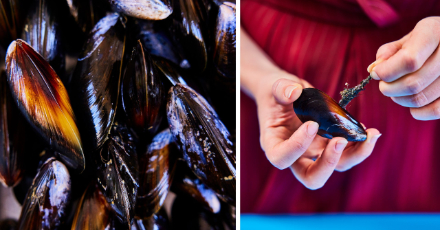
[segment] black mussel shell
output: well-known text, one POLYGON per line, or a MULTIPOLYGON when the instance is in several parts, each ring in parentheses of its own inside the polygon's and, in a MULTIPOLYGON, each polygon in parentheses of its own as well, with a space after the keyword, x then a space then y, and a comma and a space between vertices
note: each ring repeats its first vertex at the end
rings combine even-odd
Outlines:
POLYGON ((85 167, 85 162, 81 140, 74 115, 66 89, 58 76, 45 59, 40 55, 28 44, 22 40, 18 39, 10 44, 7 52, 6 63, 7 80, 9 84, 14 100, 27 120, 42 136, 51 146, 59 151, 63 156, 63 162, 70 167, 79 171, 83 171, 85 167))
POLYGON ((120 229, 118 226, 118 222, 111 210, 107 202, 105 197, 102 193, 98 187, 96 183, 91 183, 86 190, 83 195, 78 205, 72 225, 71 230, 113 230, 120 229))
POLYGON ((139 155, 139 186, 136 204, 136 216, 140 218, 146 218, 157 212, 163 204, 170 188, 174 174, 175 163, 177 158, 178 149, 174 142, 173 137, 168 128, 158 134, 154 137, 145 154, 139 155))
POLYGON ((175 0, 174 2, 173 25, 171 29, 177 44, 184 44, 183 48, 185 55, 188 59, 189 65, 194 72, 201 73, 206 69, 208 60, 207 49, 205 42, 206 33, 206 25, 203 18, 206 17, 206 9, 204 9, 204 4, 199 2, 199 0, 175 0))
POLYGON ((215 66, 217 70, 220 75, 229 78, 235 78, 236 70, 236 9, 235 4, 227 2, 219 6, 219 10, 217 18, 215 33, 214 56, 213 61, 215 66))
POLYGON ((100 158, 98 161, 98 183, 100 188, 105 196, 107 201, 115 212, 121 222, 130 224, 134 214, 137 192, 139 186, 138 179, 138 163, 135 149, 127 145, 125 139, 121 138, 121 136, 112 136, 107 141, 99 152, 100 158))
POLYGON ((49 158, 41 167, 34 180, 32 185, 27 194, 20 217, 18 227, 19 230, 30 229, 54 229, 59 226, 65 214, 65 208, 70 199, 70 194, 71 184, 69 172, 65 166, 54 158, 49 158))
POLYGON ((332 98, 320 90, 313 88, 304 88, 300 97, 293 103, 293 107, 296 114, 302 122, 313 121, 317 122, 319 126, 318 134, 323 137, 331 139, 334 137, 344 137, 349 141, 353 141, 353 142, 366 140, 367 134, 361 123, 356 120, 332 98))
POLYGON ((136 46, 133 50, 131 57, 126 66, 121 87, 121 91, 122 107, 125 112, 129 126, 132 128, 141 136, 146 133, 152 135, 156 133, 163 117, 165 106, 166 94, 162 80, 163 79, 162 72, 157 69, 150 57, 144 50, 140 41, 138 39, 136 46))
POLYGON ((63 45, 65 42, 61 33, 63 24, 62 12, 61 9, 66 8, 66 4, 64 1, 54 0, 37 0, 33 1, 30 1, 30 6, 28 15, 25 24, 22 37, 31 46, 54 68, 58 75, 64 80, 65 72, 65 51, 63 45))
POLYGON ((6 219, 1 221, 0 222, 0 230, 15 230, 17 226, 17 221, 12 219, 6 219))
POLYGON ((92 30, 99 20, 106 16, 106 11, 110 10, 106 4, 106 0, 66 0, 71 14, 76 22, 83 33, 88 33, 92 30))
POLYGON ((184 56, 183 48, 184 44, 177 44, 173 38, 174 34, 171 34, 169 29, 170 25, 170 20, 161 21, 133 20, 133 29, 136 34, 136 39, 140 39, 144 48, 151 56, 164 58, 173 63, 181 68, 187 69, 190 68, 188 60, 184 56))
POLYGON ((123 54, 124 54, 125 30, 125 19, 116 14, 110 14, 99 21, 91 33, 88 41, 82 54, 79 59, 72 79, 69 93, 73 99, 72 104, 78 119, 78 126, 83 137, 84 147, 87 151, 94 151, 101 147, 108 138, 115 116, 118 102, 123 54))
POLYGON ((166 211, 162 208, 159 212, 156 213, 152 216, 148 218, 144 219, 135 218, 133 222, 133 224, 131 228, 133 230, 168 230, 170 229, 170 225, 166 211))
POLYGON ((21 33, 23 25, 23 18, 27 10, 27 0, 1 0, 0 3, 0 44, 5 50, 11 42, 19 37, 21 33))
POLYGON ((173 11, 170 0, 109 0, 114 10, 117 12, 123 13, 129 16, 141 19, 156 20, 161 20, 167 18, 173 11))
POLYGON ((181 176, 176 180, 173 183, 172 191, 179 195, 186 195, 190 199, 194 199, 200 203, 205 209, 213 213, 217 213, 220 211, 221 205, 220 201, 216 195, 214 191, 209 188, 198 179, 191 176, 185 175, 186 176, 181 176))
POLYGON ((157 58, 153 58, 153 60, 157 68, 160 70, 173 86, 179 83, 184 84, 182 85, 187 85, 186 81, 184 80, 178 70, 178 67, 165 59, 155 57, 157 58))
POLYGON ((183 153, 184 158, 195 175, 205 184, 215 191, 221 199, 228 203, 235 204, 235 197, 236 171, 235 166, 236 162, 235 153, 235 148, 230 138, 230 133, 219 119, 216 113, 203 97, 187 86, 177 84, 170 89, 168 98, 167 109, 167 116, 170 129, 183 153))
POLYGON ((26 141, 28 136, 26 131, 24 118, 13 103, 12 96, 6 80, 6 73, 2 72, 0 75, 0 182, 7 187, 11 187, 17 185, 22 178, 25 169, 23 160, 24 160, 26 150, 24 144, 26 141))

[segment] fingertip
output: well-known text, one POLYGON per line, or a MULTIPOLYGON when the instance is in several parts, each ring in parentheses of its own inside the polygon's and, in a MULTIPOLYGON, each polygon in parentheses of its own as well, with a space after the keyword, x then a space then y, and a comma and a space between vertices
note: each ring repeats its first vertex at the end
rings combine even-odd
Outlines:
POLYGON ((312 137, 316 135, 319 129, 319 124, 316 122, 312 121, 308 121, 307 123, 306 121, 307 127, 307 135, 310 137, 312 137))
POLYGON ((347 146, 348 142, 345 138, 337 138, 335 142, 335 146, 334 147, 336 152, 338 153, 342 153, 346 146, 347 146))
POLYGON ((301 94, 302 90, 302 86, 294 81, 283 78, 281 78, 276 81, 273 85, 272 89, 272 93, 275 98, 279 103, 284 104, 289 104, 296 100, 301 94))
POLYGON ((376 129, 368 129, 367 132, 367 143, 371 144, 375 144, 379 138, 382 134, 376 129))

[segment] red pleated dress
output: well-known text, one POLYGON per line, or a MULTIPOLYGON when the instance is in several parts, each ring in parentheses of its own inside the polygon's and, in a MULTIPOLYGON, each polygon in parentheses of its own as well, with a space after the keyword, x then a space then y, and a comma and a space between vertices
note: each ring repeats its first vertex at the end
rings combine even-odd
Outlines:
MULTIPOLYGON (((371 156, 360 164, 345 172, 334 172, 323 188, 313 191, 307 189, 297 181, 289 169, 279 170, 272 166, 266 158, 259 144, 259 129, 255 102, 242 92, 241 97, 241 209, 242 213, 299 213, 322 212, 440 212, 440 121, 418 121, 412 118, 408 108, 397 105, 389 98, 383 96, 379 90, 378 81, 372 81, 358 98, 354 99, 348 107, 349 112, 368 127, 377 128, 382 134, 371 156)), ((418 21, 425 17, 440 15, 440 1, 430 0, 423 1, 413 0, 319 0, 242 0, 241 5, 241 25, 256 42, 273 60, 281 68, 309 82, 315 87, 327 93, 337 100, 346 82, 353 86, 368 76, 367 66, 373 62, 378 48, 383 44, 399 39, 412 30, 418 21)))

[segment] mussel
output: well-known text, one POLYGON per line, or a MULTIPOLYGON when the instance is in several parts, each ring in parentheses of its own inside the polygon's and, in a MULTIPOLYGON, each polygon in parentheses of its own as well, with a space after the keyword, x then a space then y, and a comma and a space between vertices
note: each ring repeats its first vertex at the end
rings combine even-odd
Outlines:
POLYGON ((170 33, 169 29, 170 25, 170 20, 160 21, 137 20, 133 20, 133 29, 137 35, 135 39, 140 39, 144 48, 151 56, 164 58, 173 63, 181 68, 187 69, 190 68, 189 62, 185 56, 183 50, 184 45, 175 42, 173 38, 174 34, 170 33))
POLYGON ((1 221, 0 222, 0 230, 15 230, 17 226, 17 221, 12 219, 6 219, 1 221))
POLYGON ((20 142, 22 141, 26 141, 28 136, 24 126, 26 122, 16 107, 12 100, 12 96, 6 80, 6 73, 3 71, 0 75, 0 182, 4 185, 10 187, 14 186, 19 183, 23 175, 25 169, 23 160, 25 155, 25 145, 20 142))
POLYGON ((139 186, 136 204, 136 216, 142 218, 150 217, 150 216, 158 211, 163 204, 170 188, 173 179, 178 150, 176 145, 174 142, 174 138, 168 128, 158 134, 154 137, 145 154, 139 155, 139 186))
POLYGON ((130 58, 126 66, 121 87, 121 95, 122 107, 126 114, 128 123, 133 129, 137 131, 138 135, 141 136, 146 133, 152 135, 156 133, 162 120, 165 109, 165 103, 166 95, 163 83, 162 82, 163 79, 162 72, 157 69, 150 57, 144 50, 142 43, 138 40, 130 58))
POLYGON ((92 182, 88 187, 84 193, 78 205, 72 225, 71 230, 112 230, 117 229, 118 223, 107 202, 105 197, 102 193, 98 187, 97 183, 92 182))
POLYGON ((37 0, 33 1, 30 1, 30 9, 25 24, 22 37, 31 46, 46 60, 63 80, 65 73, 65 51, 63 45, 65 42, 61 32, 63 24, 62 11, 65 2, 56 0, 37 0))
POLYGON ((75 118, 66 89, 60 79, 47 61, 30 46, 25 41, 18 39, 10 44, 7 52, 6 63, 7 80, 9 84, 14 100, 27 120, 43 137, 51 146, 61 152, 63 162, 69 166, 82 172, 85 167, 85 162, 80 135, 76 123, 75 118))
POLYGON ((30 229, 54 229, 59 226, 65 214, 65 208, 70 200, 71 190, 71 185, 69 172, 65 166, 54 158, 49 158, 41 167, 34 180, 32 185, 27 194, 22 210, 17 229, 21 230, 30 229))
POLYGON ((203 3, 198 0, 174 0, 173 25, 171 28, 173 36, 178 44, 184 44, 183 47, 185 53, 185 57, 187 57, 191 68, 195 73, 201 73, 206 69, 208 60, 207 48, 205 43, 206 31, 206 25, 203 19, 206 15, 206 10, 203 3))
POLYGON ((138 166, 137 155, 133 145, 127 144, 128 138, 127 133, 118 135, 112 134, 111 136, 106 142, 99 152, 100 157, 97 164, 98 168, 98 178, 97 178, 99 186, 111 208, 115 211, 116 215, 121 222, 126 223, 130 226, 132 218, 134 217, 134 210, 139 183, 138 180, 138 166))
POLYGON ((119 14, 113 13, 101 19, 91 32, 89 39, 82 54, 79 58, 70 86, 70 94, 73 99, 72 104, 78 119, 78 124, 80 131, 83 135, 84 146, 87 151, 95 151, 101 147, 108 138, 116 114, 116 110, 119 98, 119 93, 122 64, 122 59, 124 54, 125 36, 125 19, 119 16, 119 14))
POLYGON ((155 20, 159 20, 167 18, 173 11, 170 0, 109 0, 113 7, 116 12, 120 12, 132 17, 143 19, 155 20))
POLYGON ((203 97, 189 87, 179 84, 177 84, 170 89, 168 98, 167 109, 167 116, 170 129, 183 153, 184 158, 196 176, 204 183, 215 191, 221 199, 235 205, 235 184, 236 178, 235 159, 235 150, 233 143, 230 139, 230 133, 219 119, 216 113, 203 97))
POLYGON ((302 122, 313 121, 317 122, 319 125, 318 135, 330 139, 334 137, 343 137, 350 141, 357 142, 366 140, 367 134, 361 123, 355 119, 332 98, 320 90, 313 88, 304 88, 300 97, 292 105, 297 116, 302 122))
POLYGON ((17 39, 20 35, 23 25, 23 15, 25 15, 27 8, 26 0, 1 0, 0 3, 0 44, 5 50, 11 41, 17 39))
POLYGON ((236 70, 235 66, 236 60, 236 8, 234 3, 226 2, 219 6, 219 10, 217 18, 215 34, 214 56, 213 61, 215 66, 219 74, 225 77, 230 78, 235 78, 235 74, 236 70))

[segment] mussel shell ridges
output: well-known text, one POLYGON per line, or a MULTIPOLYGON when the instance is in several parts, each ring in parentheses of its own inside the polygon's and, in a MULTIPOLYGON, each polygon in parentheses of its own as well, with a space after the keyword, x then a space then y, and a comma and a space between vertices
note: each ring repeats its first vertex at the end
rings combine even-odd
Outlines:
POLYGON ((95 151, 101 147, 107 139, 115 118, 119 95, 122 63, 122 59, 124 54, 125 36, 125 21, 118 14, 114 13, 107 16, 100 20, 91 32, 89 39, 82 54, 79 58, 71 83, 70 92, 72 99, 72 104, 78 119, 78 126, 82 135, 85 151, 95 151))
POLYGON ((220 198, 229 203, 235 204, 235 181, 236 176, 235 161, 235 149, 231 140, 229 132, 220 120, 214 110, 206 101, 203 97, 187 86, 177 84, 169 90, 169 97, 167 105, 167 116, 170 129, 183 153, 184 158, 196 176, 204 183, 216 192, 220 198))
POLYGON ((217 70, 222 76, 230 78, 235 78, 236 71, 236 11, 235 4, 227 2, 219 6, 219 12, 217 18, 217 23, 215 31, 214 61, 217 70))
POLYGON ((164 87, 162 81, 164 78, 162 72, 157 69, 150 57, 144 50, 143 46, 139 40, 138 40, 126 67, 121 86, 121 96, 122 106, 126 114, 130 127, 137 131, 138 135, 141 136, 146 133, 152 135, 156 133, 162 120, 165 109, 165 104, 166 96, 164 87))
POLYGON ((19 221, 19 230, 30 229, 54 229, 60 225, 61 221, 65 214, 65 208, 70 200, 71 184, 69 172, 65 166, 54 158, 49 158, 41 167, 35 178, 32 185, 27 194, 19 221))
POLYGON ((76 121, 67 91, 60 79, 56 73, 45 59, 23 40, 18 39, 10 44, 7 52, 6 61, 6 65, 7 79, 15 102, 26 119, 49 144, 63 154, 63 162, 69 166, 79 171, 83 171, 85 167, 85 162, 81 139, 76 123, 76 121))
POLYGON ((302 122, 313 121, 317 122, 319 126, 318 134, 323 137, 329 138, 330 139, 334 137, 343 137, 350 141, 362 141, 366 140, 367 134, 362 125, 356 120, 332 98, 320 90, 313 88, 304 88, 300 97, 293 103, 293 107, 296 114, 302 122))
POLYGON ((142 218, 149 217, 158 211, 163 204, 168 193, 173 179, 176 160, 178 150, 173 137, 168 128, 155 136, 148 148, 146 153, 139 156, 139 186, 136 204, 136 216, 142 218))

